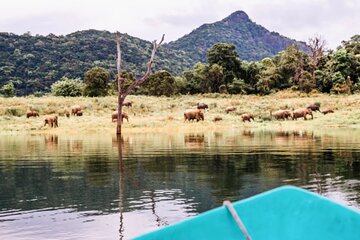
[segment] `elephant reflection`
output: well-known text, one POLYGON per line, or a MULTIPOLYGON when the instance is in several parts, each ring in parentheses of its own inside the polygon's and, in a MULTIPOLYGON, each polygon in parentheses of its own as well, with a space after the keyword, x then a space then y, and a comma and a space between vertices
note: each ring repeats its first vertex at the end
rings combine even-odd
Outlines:
POLYGON ((243 130, 242 135, 243 137, 248 138, 253 138, 254 136, 254 132, 250 130, 243 130))
POLYGON ((279 144, 283 144, 294 143, 298 146, 299 145, 309 145, 316 139, 314 136, 313 132, 301 131, 280 131, 270 136, 275 143, 279 144))
POLYGON ((188 134, 184 136, 184 139, 185 147, 191 149, 201 149, 205 148, 205 138, 204 134, 188 134))
POLYGON ((54 151, 58 149, 58 135, 51 134, 49 135, 44 135, 44 140, 46 149, 49 151, 54 151))

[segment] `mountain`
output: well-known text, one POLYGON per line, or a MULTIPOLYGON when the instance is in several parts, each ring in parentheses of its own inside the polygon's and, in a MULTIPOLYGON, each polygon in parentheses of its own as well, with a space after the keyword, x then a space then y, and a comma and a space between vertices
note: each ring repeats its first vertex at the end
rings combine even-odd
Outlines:
MULTIPOLYGON (((33 36, 28 33, 20 35, 9 33, 0 33, 0 87, 10 81, 14 83, 18 95, 24 95, 38 91, 50 91, 51 84, 65 76, 71 78, 83 78, 85 72, 95 66, 100 66, 109 70, 113 79, 116 73, 116 35, 107 31, 87 30, 59 36, 52 34, 45 36, 37 35, 33 36)), ((181 38, 160 47, 155 59, 154 71, 162 69, 168 71, 174 75, 180 75, 185 70, 193 67, 196 62, 206 62, 207 50, 216 43, 221 42, 230 43, 235 45, 241 60, 259 60, 265 57, 270 57, 275 55, 290 44, 296 44, 302 49, 307 49, 305 43, 286 38, 275 32, 271 32, 251 21, 244 11, 236 11, 221 21, 203 25, 181 38)), ((121 44, 123 69, 133 72, 137 75, 141 75, 145 69, 151 53, 152 43, 126 34, 122 34, 123 38, 121 44)))
POLYGON ((184 52, 196 62, 207 62, 207 49, 219 42, 227 43, 235 45, 241 60, 255 61, 260 60, 266 57, 271 57, 275 55, 280 51, 284 50, 289 45, 294 44, 306 52, 308 48, 304 42, 300 42, 283 36, 276 32, 270 32, 265 28, 253 22, 244 11, 237 11, 222 20, 217 22, 203 25, 177 40, 169 43, 168 48, 179 50, 184 52))
MULTIPOLYGON (((14 83, 18 95, 23 95, 40 91, 50 91, 51 84, 65 76, 71 78, 83 78, 85 72, 95 66, 100 66, 109 70, 112 78, 114 78, 116 73, 116 38, 115 33, 111 33, 107 31, 88 30, 86 31, 80 31, 63 36, 58 36, 51 34, 44 36, 39 35, 33 36, 29 34, 18 35, 10 33, 0 33, 0 87, 9 81, 14 83)), ((153 45, 149 42, 123 33, 121 45, 122 53, 122 68, 133 72, 137 75, 143 74, 146 69, 150 56, 153 45)), ((192 59, 181 51, 174 50, 164 46, 159 49, 155 59, 154 71, 162 69, 167 70, 173 74, 181 74, 184 69, 192 67, 194 63, 192 59)))

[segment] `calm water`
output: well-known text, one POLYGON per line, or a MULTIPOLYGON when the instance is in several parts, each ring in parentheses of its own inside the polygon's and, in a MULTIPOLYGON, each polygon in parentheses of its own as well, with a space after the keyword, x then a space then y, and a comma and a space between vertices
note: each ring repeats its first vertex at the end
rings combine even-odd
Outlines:
POLYGON ((360 209, 360 132, 353 130, 334 130, 323 133, 303 132, 272 132, 235 130, 230 132, 212 132, 191 134, 181 133, 150 133, 125 135, 121 141, 110 135, 67 136, 63 135, 34 135, 0 136, 0 238, 9 240, 20 239, 127 239, 160 227, 179 221, 207 210, 221 205, 224 200, 239 200, 278 186, 289 184, 300 186, 323 195, 350 207, 360 209), (118 147, 121 143, 123 147, 121 152, 118 147), (119 162, 119 151, 122 156, 119 162))

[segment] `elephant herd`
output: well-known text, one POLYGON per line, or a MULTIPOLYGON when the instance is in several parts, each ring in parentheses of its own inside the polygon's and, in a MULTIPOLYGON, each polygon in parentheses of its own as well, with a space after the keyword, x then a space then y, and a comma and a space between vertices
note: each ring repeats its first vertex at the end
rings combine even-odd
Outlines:
MULTIPOLYGON (((288 119, 296 120, 299 118, 306 120, 310 117, 313 119, 313 112, 320 112, 324 114, 334 113, 333 109, 328 108, 321 110, 320 109, 319 105, 311 104, 309 106, 293 110, 287 109, 283 109, 275 111, 274 112, 270 111, 270 118, 278 120, 290 120, 288 119)), ((198 103, 197 108, 191 109, 186 109, 184 113, 184 121, 204 121, 205 117, 205 111, 210 107, 205 103, 198 103)), ((69 118, 70 115, 77 116, 83 116, 83 109, 86 107, 79 105, 74 105, 67 109, 64 110, 64 115, 69 118)), ((49 115, 44 115, 43 126, 55 127, 54 128, 59 126, 58 121, 58 116, 53 114, 49 115)), ((250 122, 256 120, 253 114, 249 112, 246 112, 240 115, 240 117, 243 122, 247 121, 250 122)), ((39 113, 33 110, 26 112, 26 118, 35 117, 39 117, 39 113)), ((234 106, 229 106, 224 109, 226 114, 236 111, 237 108, 234 106)), ((112 122, 116 121, 118 117, 118 111, 112 111, 111 118, 112 122)), ((125 112, 122 112, 122 122, 125 118, 129 123, 129 114, 125 112)), ((214 123, 215 122, 223 120, 222 116, 216 115, 213 119, 214 123)), ((132 102, 125 102, 122 106, 132 107, 132 102)))
MULTIPOLYGON (((81 105, 74 105, 69 108, 65 108, 63 114, 68 118, 70 118, 70 115, 75 116, 83 116, 83 109, 85 109, 85 107, 81 105)), ((55 128, 59 126, 58 121, 58 116, 54 114, 48 114, 50 115, 45 115, 43 120, 43 124, 44 128, 47 125, 52 128, 55 128)), ((26 118, 35 117, 39 117, 40 115, 38 111, 32 110, 30 110, 26 112, 26 118)), ((118 117, 117 111, 113 111, 115 112, 112 112, 111 117, 112 121, 118 120, 117 119, 117 115, 118 117)), ((126 112, 122 112, 122 120, 125 118, 129 123, 129 116, 126 112)), ((132 102, 124 102, 123 106, 130 107, 132 107, 132 102)))
MULTIPOLYGON (((189 109, 185 110, 184 115, 184 121, 188 120, 189 121, 194 121, 192 120, 200 121, 200 120, 204 121, 204 118, 205 110, 208 109, 208 105, 204 103, 198 103, 197 105, 197 109, 189 109)), ((247 121, 251 122, 251 120, 254 120, 254 116, 252 113, 246 112, 248 113, 245 113, 240 116, 243 122, 247 121)), ((227 113, 232 112, 236 110, 236 107, 232 106, 229 106, 225 108, 225 112, 227 113)), ((223 118, 219 116, 215 116, 213 120, 215 122, 223 120, 221 119, 223 118)))
MULTIPOLYGON (((44 115, 43 125, 44 127, 47 125, 52 128, 58 127, 59 126, 58 121, 58 116, 54 114, 44 115)), ((82 116, 83 114, 82 109, 83 111, 84 107, 79 105, 74 105, 70 107, 70 111, 69 109, 65 109, 64 111, 64 115, 69 118, 71 112, 71 115, 76 116, 82 116)), ((40 115, 38 111, 32 110, 30 110, 26 112, 26 118, 35 117, 39 117, 40 115)))
MULTIPOLYGON (((270 111, 270 115, 271 119, 282 120, 290 120, 288 119, 297 120, 298 118, 302 118, 305 120, 309 119, 306 117, 309 116, 313 119, 313 112, 317 111, 323 113, 324 115, 329 113, 333 113, 335 111, 330 108, 323 109, 321 112, 319 105, 315 104, 312 104, 304 108, 300 108, 293 110, 288 110, 290 109, 285 110, 281 109, 274 112, 270 111)), ((197 109, 189 109, 185 110, 184 115, 184 121, 188 120, 189 121, 195 120, 197 121, 204 120, 204 113, 208 106, 207 104, 203 103, 197 103, 197 109)), ((240 115, 240 117, 243 122, 248 121, 254 120, 254 116, 251 112, 247 112, 240 115)), ((236 106, 229 106, 224 109, 227 114, 236 110, 236 106)), ((215 116, 213 120, 214 122, 221 121, 223 117, 215 116)))
POLYGON ((293 120, 297 120, 299 118, 304 118, 304 120, 307 120, 307 116, 311 116, 311 119, 313 119, 313 112, 320 112, 324 114, 325 115, 329 113, 334 113, 334 110, 330 108, 326 108, 322 110, 320 110, 320 106, 315 104, 312 104, 308 106, 303 108, 299 108, 292 111, 293 110, 278 110, 274 112, 270 112, 271 117, 276 119, 279 120, 288 120, 289 118, 293 120))

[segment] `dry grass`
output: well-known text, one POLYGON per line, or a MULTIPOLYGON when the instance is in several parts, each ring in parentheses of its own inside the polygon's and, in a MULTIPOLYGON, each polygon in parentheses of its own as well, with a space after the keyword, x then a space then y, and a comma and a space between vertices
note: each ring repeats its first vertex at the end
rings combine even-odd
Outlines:
MULTIPOLYGON (((300 92, 284 91, 270 96, 209 94, 189 96, 162 97, 140 96, 130 96, 126 99, 133 102, 133 108, 124 107, 124 111, 129 112, 130 122, 123 125, 125 132, 164 131, 205 131, 213 129, 245 128, 258 129, 282 130, 317 129, 332 127, 341 127, 360 128, 360 95, 329 95, 314 93, 309 96, 300 92), (302 120, 292 121, 278 121, 270 119, 270 112, 279 109, 295 109, 299 107, 303 107, 319 101, 321 108, 332 107, 336 113, 325 115, 318 113, 314 113, 314 120, 306 121, 302 120), (188 108, 196 108, 197 102, 206 102, 210 107, 205 113, 205 122, 184 122, 183 115, 184 110, 188 108), (241 122, 240 115, 245 112, 252 112, 255 117, 255 122, 245 123, 241 122), (224 112, 225 107, 230 105, 237 106, 237 111, 228 114, 224 112), (215 122, 211 121, 216 116, 222 117, 223 121, 215 122)), ((117 97, 88 98, 82 97, 71 98, 55 97, 23 97, 19 98, 0 98, 0 132, 20 132, 24 131, 39 132, 71 133, 86 132, 92 133, 97 132, 114 132, 117 124, 111 122, 111 112, 117 108, 117 97), (84 116, 67 118, 63 116, 64 110, 75 104, 85 105, 84 116), (51 129, 43 126, 43 115, 54 113, 59 115, 59 128, 51 129), (26 110, 36 110, 40 112, 40 118, 25 118, 26 110)))

